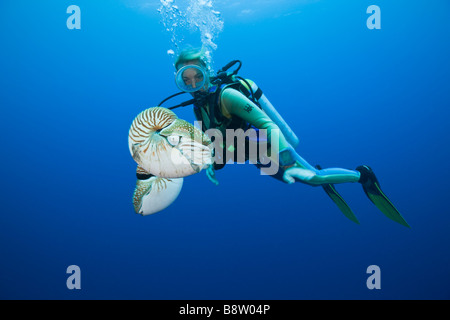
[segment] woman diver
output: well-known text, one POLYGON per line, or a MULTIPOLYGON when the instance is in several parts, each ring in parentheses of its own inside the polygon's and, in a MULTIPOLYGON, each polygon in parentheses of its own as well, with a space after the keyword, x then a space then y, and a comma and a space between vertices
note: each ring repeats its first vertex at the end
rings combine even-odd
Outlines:
MULTIPOLYGON (((203 131, 208 134, 208 130, 214 129, 219 131, 224 138, 228 129, 245 131, 251 129, 267 133, 265 139, 263 134, 259 134, 255 142, 260 147, 265 143, 270 150, 278 152, 275 158, 271 153, 271 161, 278 161, 277 172, 271 175, 279 180, 289 184, 300 182, 313 186, 321 186, 344 214, 354 222, 359 223, 356 217, 348 205, 336 190, 334 184, 353 182, 360 183, 369 199, 389 218, 405 226, 410 227, 382 191, 375 175, 371 168, 365 164, 353 170, 338 168, 331 168, 323 169, 318 166, 314 167, 296 153, 294 149, 298 144, 298 139, 289 127, 279 115, 261 91, 254 82, 235 76, 240 67, 232 73, 226 71, 239 60, 234 61, 220 70, 215 77, 210 77, 209 69, 202 50, 188 49, 180 53, 175 62, 177 86, 184 92, 190 92, 194 98, 189 102, 194 104, 194 112, 197 120, 201 122, 203 131), (271 148, 272 135, 276 133, 277 148, 271 148)), ((215 174, 215 170, 221 169, 232 155, 234 159, 240 156, 236 154, 237 147, 233 144, 234 140, 222 144, 221 148, 215 143, 215 158, 223 160, 209 167, 206 171, 208 177, 213 183, 218 184, 215 174)), ((245 160, 249 160, 248 148, 254 140, 246 138, 246 151, 245 160)), ((255 165, 259 168, 263 169, 268 166, 258 157, 255 165)), ((138 178, 147 178, 141 173, 138 178)))

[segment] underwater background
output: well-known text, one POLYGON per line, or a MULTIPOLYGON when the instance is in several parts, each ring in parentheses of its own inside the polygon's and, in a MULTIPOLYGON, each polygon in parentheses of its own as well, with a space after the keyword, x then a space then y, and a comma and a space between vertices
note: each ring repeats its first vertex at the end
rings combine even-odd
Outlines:
MULTIPOLYGON (((423 1, 352 0, 280 1, 192 1, 218 18, 202 24, 212 28, 208 43, 216 70, 235 58, 244 62, 239 74, 256 82, 301 140, 297 152, 314 166, 353 168, 365 163, 373 168, 383 189, 411 226, 411 230, 388 219, 368 199, 358 183, 336 186, 359 218, 360 226, 347 219, 321 189, 302 184, 288 185, 261 174, 252 164, 232 164, 215 173, 220 184, 214 187, 203 172, 186 178, 179 198, 164 211, 144 217, 134 213, 131 200, 136 180, 136 165, 128 150, 128 129, 136 114, 178 91, 174 82, 173 53, 186 44, 202 46, 205 30, 179 25, 177 31, 164 26, 162 6, 173 9, 173 1, 117 0, 76 0, 20 1, 4 0, 0 2, 0 78, 1 132, 0 299, 450 299, 450 281, 449 138, 450 94, 450 2, 445 0, 423 1), (81 268, 81 290, 68 290, 66 283, 70 264, 81 268), (381 289, 367 289, 368 266, 377 264, 381 271, 381 289), (81 8, 81 29, 69 29, 66 24, 70 4, 81 8), (369 29, 366 24, 370 4, 381 8, 381 29, 369 29)), ((193 122, 192 106, 176 110, 178 117, 193 122)), ((180 11, 184 1, 177 1, 180 11)))

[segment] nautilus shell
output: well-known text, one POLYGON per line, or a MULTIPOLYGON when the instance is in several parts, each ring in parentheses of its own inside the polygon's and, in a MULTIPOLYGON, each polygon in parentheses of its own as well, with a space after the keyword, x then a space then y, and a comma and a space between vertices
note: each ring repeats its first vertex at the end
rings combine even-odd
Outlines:
POLYGON ((197 173, 211 165, 213 161, 213 145, 209 138, 200 130, 188 122, 178 118, 175 113, 168 109, 161 107, 154 107, 145 110, 138 115, 134 120, 129 131, 129 150, 134 160, 147 172, 161 178, 179 178, 191 175, 197 173))
MULTIPOLYGON (((133 203, 135 212, 144 215, 149 215, 165 209, 176 200, 181 190, 183 183, 183 178, 168 179, 154 176, 152 176, 145 180, 137 180, 136 187, 133 196, 133 203)), ((138 166, 138 172, 143 170, 138 166)))

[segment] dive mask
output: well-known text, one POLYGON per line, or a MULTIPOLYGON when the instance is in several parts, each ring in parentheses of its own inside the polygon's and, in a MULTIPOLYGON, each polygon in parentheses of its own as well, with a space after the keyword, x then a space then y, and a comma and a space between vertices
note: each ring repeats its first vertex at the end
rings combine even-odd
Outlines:
POLYGON ((176 84, 179 89, 185 92, 194 92, 204 88, 207 83, 207 76, 206 72, 202 67, 195 65, 186 65, 178 70, 175 77, 176 84))

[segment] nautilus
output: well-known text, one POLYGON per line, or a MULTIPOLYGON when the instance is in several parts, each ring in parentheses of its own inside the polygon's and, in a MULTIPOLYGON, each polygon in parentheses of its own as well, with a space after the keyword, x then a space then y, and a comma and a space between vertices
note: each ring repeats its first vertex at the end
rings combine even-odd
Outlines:
POLYGON ((134 160, 147 172, 158 177, 169 178, 178 178, 188 176, 199 172, 213 163, 213 145, 211 141, 202 131, 186 121, 178 118, 175 113, 168 109, 160 107, 154 107, 142 111, 133 121, 129 131, 129 140, 128 138, 130 152, 134 160))
MULTIPOLYGON (((137 180, 136 187, 133 194, 133 205, 136 213, 143 215, 149 215, 163 210, 175 201, 181 190, 183 183, 183 178, 176 178, 170 179, 153 176, 152 175, 147 179, 137 180)), ((144 171, 138 165, 137 171, 144 171)))
POLYGON ((160 107, 154 107, 142 111, 134 120, 129 130, 129 137, 128 141, 130 153, 138 165, 137 174, 146 174, 149 178, 144 180, 138 179, 133 196, 133 204, 136 212, 146 216, 163 210, 176 200, 182 188, 184 177, 197 173, 211 165, 213 161, 213 143, 202 131, 186 121, 178 118, 175 113, 168 109, 160 107))

